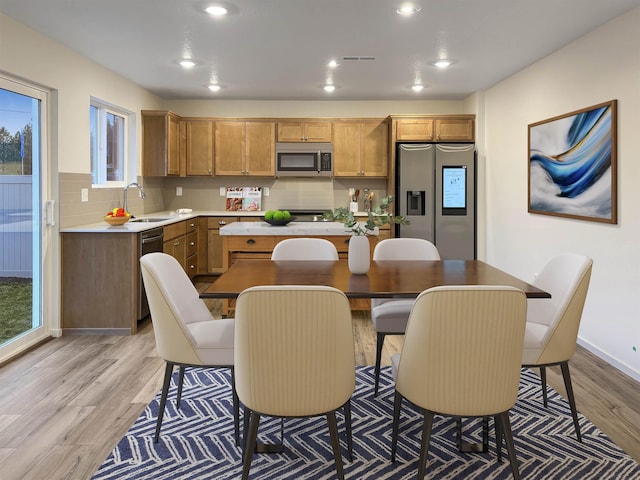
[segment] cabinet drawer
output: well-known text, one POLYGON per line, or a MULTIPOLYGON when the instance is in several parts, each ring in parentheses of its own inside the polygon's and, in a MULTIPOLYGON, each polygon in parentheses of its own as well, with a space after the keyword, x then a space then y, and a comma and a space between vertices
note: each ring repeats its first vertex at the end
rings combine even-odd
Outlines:
POLYGON ((186 263, 186 271, 189 277, 191 278, 195 277, 198 273, 198 256, 199 255, 195 254, 188 257, 186 263))
POLYGON ((207 217, 207 229, 218 229, 221 227, 237 221, 237 217, 207 217))
POLYGON ((267 236, 230 236, 228 242, 228 250, 238 252, 257 252, 255 251, 270 252, 273 250, 276 238, 267 236))
POLYGON ((336 247, 338 253, 344 253, 348 252, 350 236, 328 236, 323 238, 333 243, 336 247))
POLYGON ((193 231, 195 232, 188 233, 186 237, 186 252, 187 257, 193 256, 193 255, 197 254, 197 232, 193 231))
POLYGON ((197 217, 193 218, 185 221, 185 232, 187 233, 196 232, 197 230, 198 224, 197 217))
POLYGON ((163 231, 164 233, 164 240, 166 241, 186 234, 187 223, 186 221, 182 221, 176 223, 165 226, 163 231))

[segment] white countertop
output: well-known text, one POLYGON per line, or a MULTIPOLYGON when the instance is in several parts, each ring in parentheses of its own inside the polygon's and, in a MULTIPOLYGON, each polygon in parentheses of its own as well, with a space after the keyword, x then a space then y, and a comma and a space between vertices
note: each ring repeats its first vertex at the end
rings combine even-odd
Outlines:
MULTIPOLYGON (((273 226, 263 221, 256 222, 238 222, 227 225, 220 228, 220 235, 237 236, 243 235, 266 236, 336 236, 353 235, 352 231, 339 222, 299 222, 293 221, 286 225, 282 226, 273 226)), ((374 235, 379 234, 376 228, 374 235)))
MULTIPOLYGON (((166 220, 155 222, 140 222, 130 221, 120 226, 111 226, 101 219, 96 223, 60 229, 60 233, 136 233, 201 216, 252 217, 262 217, 265 212, 261 211, 252 212, 248 211, 194 211, 187 214, 178 214, 174 211, 164 211, 141 215, 136 215, 134 219, 153 218, 161 218, 166 220)), ((336 222, 291 222, 283 227, 274 227, 261 220, 254 222, 237 222, 221 228, 220 235, 342 235, 351 233, 344 230, 343 224, 336 222), (234 225, 241 230, 224 230, 234 225)), ((357 216, 366 216, 366 213, 358 213, 357 216)))

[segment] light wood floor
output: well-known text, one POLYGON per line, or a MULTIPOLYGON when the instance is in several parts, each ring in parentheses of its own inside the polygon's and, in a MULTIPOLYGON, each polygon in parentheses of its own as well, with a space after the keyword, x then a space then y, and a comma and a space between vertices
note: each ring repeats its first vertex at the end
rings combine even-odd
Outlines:
MULTIPOLYGON (((137 335, 129 337, 96 336, 64 337, 53 339, 10 363, 0 367, 0 480, 28 480, 89 479, 160 388, 164 363, 156 354, 151 322, 147 322, 137 335)), ((581 348, 579 349, 571 364, 578 409, 635 459, 640 462, 640 385, 581 348)), ((375 337, 367 312, 354 312, 354 328, 358 365, 373 365, 375 354, 375 337)), ((401 348, 402 337, 388 337, 385 346, 383 363, 388 365, 390 356, 401 348)), ((553 369, 548 374, 550 384, 564 395, 560 372, 553 369)))

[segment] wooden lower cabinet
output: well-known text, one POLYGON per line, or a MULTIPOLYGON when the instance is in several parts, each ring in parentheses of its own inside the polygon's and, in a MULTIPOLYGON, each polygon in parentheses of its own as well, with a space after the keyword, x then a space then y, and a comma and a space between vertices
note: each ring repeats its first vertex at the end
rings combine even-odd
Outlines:
POLYGON ((220 274, 224 271, 223 264, 223 239, 220 235, 220 228, 230 223, 237 221, 237 217, 206 217, 206 222, 207 228, 206 233, 207 237, 207 266, 206 273, 211 274, 220 274))
POLYGON ((61 266, 62 278, 61 313, 61 323, 63 334, 87 334, 129 335, 137 333, 138 284, 139 272, 139 242, 137 233, 97 233, 75 232, 61 234, 62 246, 61 266))

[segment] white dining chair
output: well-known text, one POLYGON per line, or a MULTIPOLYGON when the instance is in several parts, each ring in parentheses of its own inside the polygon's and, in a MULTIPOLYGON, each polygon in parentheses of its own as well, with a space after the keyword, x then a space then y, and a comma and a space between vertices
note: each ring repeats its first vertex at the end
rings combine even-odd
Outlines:
POLYGON ((328 240, 319 238, 305 237, 291 238, 282 240, 273 248, 271 260, 338 260, 338 253, 334 244, 328 240))
POLYGON ((141 270, 150 310, 157 351, 166 364, 155 434, 154 442, 158 442, 170 384, 174 367, 179 366, 179 378, 176 405, 179 409, 182 390, 185 367, 230 368, 232 377, 232 402, 236 442, 239 442, 239 405, 234 385, 234 347, 234 319, 214 319, 180 264, 173 256, 158 252, 144 254, 140 259, 141 270))
POLYGON ((234 361, 238 396, 245 408, 245 416, 250 411, 250 427, 245 446, 242 480, 248 477, 255 446, 261 415, 285 418, 326 416, 338 478, 344 478, 335 411, 344 407, 348 450, 351 455, 351 417, 350 400, 355 388, 355 350, 349 302, 344 293, 332 287, 324 286, 259 286, 244 290, 237 298, 234 361))
MULTIPOLYGON (((383 346, 386 335, 400 335, 404 333, 414 300, 410 299, 371 299, 371 318, 376 334, 376 357, 374 373, 375 377, 374 384, 374 397, 378 394, 381 363, 383 346)), ((374 248, 373 261, 392 260, 408 261, 421 260, 440 260, 440 255, 434 244, 425 239, 411 238, 393 238, 380 241, 374 248)))
POLYGON ((575 352, 579 327, 591 277, 592 261, 589 257, 577 254, 560 254, 550 259, 531 283, 535 286, 551 294, 551 299, 530 299, 528 303, 527 321, 522 363, 523 367, 538 367, 540 371, 544 407, 547 407, 546 367, 557 365, 560 366, 567 395, 572 414, 574 426, 578 441, 582 442, 575 399, 570 376, 569 363, 575 352))
POLYGON ((423 479, 435 414, 461 418, 494 416, 498 459, 501 458, 502 438, 504 437, 514 480, 520 478, 508 412, 517 400, 527 307, 526 296, 520 289, 504 286, 445 286, 431 288, 421 293, 416 300, 408 322, 402 352, 392 357, 395 386, 391 458, 395 462, 402 403, 405 398, 424 412, 417 479, 423 479))

